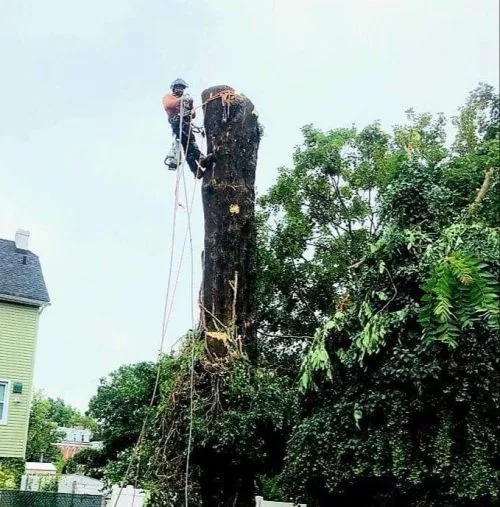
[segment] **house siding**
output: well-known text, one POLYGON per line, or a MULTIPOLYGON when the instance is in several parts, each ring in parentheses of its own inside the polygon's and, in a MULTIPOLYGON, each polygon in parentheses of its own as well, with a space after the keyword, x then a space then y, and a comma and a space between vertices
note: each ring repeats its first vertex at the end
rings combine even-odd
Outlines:
POLYGON ((32 388, 35 348, 39 311, 37 307, 0 301, 0 379, 9 381, 9 403, 7 425, 0 424, 0 457, 13 457, 24 458, 26 446, 32 388), (24 390, 20 396, 12 394, 13 382, 21 382, 24 390))

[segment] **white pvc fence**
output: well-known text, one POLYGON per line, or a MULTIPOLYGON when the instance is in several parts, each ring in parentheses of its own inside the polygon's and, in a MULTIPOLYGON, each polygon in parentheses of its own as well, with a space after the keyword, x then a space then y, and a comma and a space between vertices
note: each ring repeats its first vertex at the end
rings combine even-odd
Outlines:
POLYGON ((40 491, 52 482, 57 480, 55 475, 28 475, 24 474, 21 479, 20 490, 25 491, 40 491))
POLYGON ((68 474, 61 477, 59 481, 58 490, 59 493, 76 494, 99 495, 103 495, 104 484, 100 481, 89 477, 75 474, 68 474))
POLYGON ((296 504, 283 502, 279 502, 267 501, 263 499, 263 497, 258 496, 255 498, 256 502, 256 507, 307 507, 307 505, 305 504, 296 504))
POLYGON ((120 486, 116 485, 112 487, 111 497, 106 501, 106 507, 143 507, 145 503, 146 499, 146 493, 141 490, 137 489, 130 485, 122 489, 121 494, 120 493, 120 486))

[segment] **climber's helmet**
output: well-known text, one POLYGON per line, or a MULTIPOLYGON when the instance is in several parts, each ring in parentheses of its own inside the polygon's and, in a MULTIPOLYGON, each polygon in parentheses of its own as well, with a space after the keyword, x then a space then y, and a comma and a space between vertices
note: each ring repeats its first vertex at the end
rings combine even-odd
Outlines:
POLYGON ((188 85, 183 79, 179 78, 175 80, 174 80, 171 85, 171 89, 174 95, 178 97, 180 97, 184 92, 184 91, 188 86, 188 85))

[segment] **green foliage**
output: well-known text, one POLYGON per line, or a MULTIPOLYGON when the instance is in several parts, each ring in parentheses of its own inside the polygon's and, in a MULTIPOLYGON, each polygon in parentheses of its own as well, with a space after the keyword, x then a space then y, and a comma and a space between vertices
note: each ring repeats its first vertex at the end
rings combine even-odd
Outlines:
MULTIPOLYGON (((65 474, 83 474, 98 479, 103 479, 105 472, 105 467, 108 463, 108 459, 105 452, 103 450, 92 448, 84 448, 77 453, 71 458, 64 463, 63 472, 65 474)), ((121 477, 119 478, 114 478, 114 483, 118 483, 121 481, 121 477)))
POLYGON ((259 487, 257 493, 268 501, 274 501, 279 502, 285 497, 285 493, 280 485, 279 476, 272 477, 262 476, 258 478, 259 487))
POLYGON ((495 504, 499 499, 500 413, 500 387, 498 309, 500 262, 499 170, 499 129, 498 96, 484 84, 474 91, 454 122, 457 130, 455 142, 446 143, 447 119, 407 111, 407 123, 386 134, 379 125, 323 132, 308 125, 303 129, 304 141, 294 154, 294 167, 281 169, 277 181, 259 201, 258 226, 259 265, 258 294, 261 331, 258 362, 252 365, 244 355, 232 349, 225 360, 211 360, 196 333, 191 333, 183 350, 160 361, 160 392, 150 408, 156 365, 142 363, 122 368, 103 381, 89 411, 103 426, 105 466, 95 465, 112 481, 123 478, 131 459, 132 478, 152 490, 151 505, 184 505, 184 486, 188 483, 188 505, 228 505, 221 492, 243 491, 246 502, 257 492, 276 500, 303 500, 311 507, 373 506, 448 507, 495 504), (139 453, 133 447, 145 415, 150 422, 139 453), (191 442, 189 476, 185 477, 188 443, 191 442), (194 360, 193 391, 190 368, 194 360))
POLYGON ((100 430, 100 438, 104 443, 104 449, 109 458, 115 458, 123 451, 136 442, 140 432, 143 419, 151 412, 150 403, 153 392, 157 371, 156 365, 151 362, 144 362, 133 365, 121 366, 117 371, 113 372, 107 377, 102 379, 96 394, 89 403, 89 415, 98 421, 100 430))
POLYGON ((54 444, 60 441, 65 435, 57 428, 61 426, 66 427, 82 426, 93 431, 97 430, 97 423, 91 418, 84 415, 72 406, 68 405, 60 398, 56 399, 48 398, 41 392, 36 392, 33 398, 30 411, 30 416, 26 454, 27 461, 43 461, 55 463, 60 471, 64 464, 62 455, 59 450, 54 444))
MULTIPOLYGON (((328 294, 336 316, 341 306, 343 316, 339 325, 318 328, 303 360, 300 388, 305 392, 300 404, 302 413, 290 436, 280 481, 286 495, 307 501, 308 505, 490 505, 496 500, 500 484, 497 472, 500 436, 497 423, 500 397, 498 322, 499 227, 498 212, 494 207, 499 174, 492 172, 492 181, 475 209, 471 211, 488 169, 498 164, 498 118, 493 111, 498 101, 487 87, 472 94, 451 150, 445 145, 445 119, 409 113, 409 125, 396 127, 392 138, 387 137, 383 181, 373 191, 377 196, 374 219, 378 229, 365 237, 365 243, 340 278, 327 274, 333 288, 328 294)), ((283 207, 267 211, 267 223, 287 221, 287 195, 294 204, 296 195, 302 195, 314 174, 305 174, 282 194, 283 207)), ((325 307, 309 303, 322 300, 324 281, 310 268, 306 285, 309 291, 307 301, 326 322, 325 307)), ((265 231, 267 248, 275 238, 287 245, 282 228, 265 231)), ((283 261, 274 279, 296 280, 294 272, 283 261)), ((274 303, 293 316, 294 307, 285 295, 274 303)), ((288 323, 283 317, 279 329, 283 334, 297 330, 293 317, 288 323)), ((321 264, 313 249, 307 251, 309 263, 321 264)), ((267 251, 262 259, 275 269, 275 260, 267 251)), ((357 231, 365 226, 361 220, 350 226, 357 231)), ((308 334, 309 325, 299 329, 301 333, 308 334)), ((314 167, 321 162, 311 157, 314 167)))
POLYGON ((446 257, 434 266, 428 279, 424 285, 425 295, 421 298, 424 303, 419 315, 419 320, 424 330, 426 341, 439 340, 453 347, 457 347, 457 340, 460 335, 460 331, 472 329, 476 323, 482 321, 493 331, 497 331, 499 327, 498 322, 499 309, 498 304, 498 283, 496 278, 488 269, 487 264, 482 264, 470 255, 455 253, 446 257))
POLYGON ((34 461, 57 462, 60 456, 60 451, 54 444, 60 441, 63 435, 58 429, 58 424, 50 419, 52 406, 51 402, 40 393, 35 393, 31 405, 26 454, 27 461, 34 461))
MULTIPOLYGON (((260 488, 270 485, 266 478, 279 474, 287 436, 293 424, 293 412, 297 398, 293 381, 269 368, 253 368, 244 355, 236 354, 221 363, 215 362, 204 356, 202 347, 199 352, 195 352, 195 370, 192 417, 192 443, 190 462, 191 505, 225 505, 225 495, 240 488, 246 489, 250 499, 254 493, 254 478, 259 477, 260 488)), ((162 395, 163 402, 159 409, 156 422, 146 440, 153 446, 145 450, 142 460, 149 456, 154 474, 143 479, 156 485, 151 500, 153 505, 177 505, 173 499, 184 499, 185 471, 189 431, 190 375, 189 369, 192 347, 198 348, 203 343, 198 340, 187 345, 176 358, 169 372, 165 372, 162 395)))
MULTIPOLYGON (((475 90, 471 92, 465 105, 460 108, 459 115, 452 120, 457 129, 457 135, 453 145, 456 152, 463 157, 468 157, 472 154, 479 155, 484 155, 484 144, 494 140, 498 141, 500 116, 500 108, 499 97, 493 86, 482 83, 475 90)), ((498 164, 498 158, 492 158, 487 162, 490 162, 490 167, 498 164)))
POLYGON ((291 169, 280 168, 278 180, 265 196, 260 197, 259 234, 259 300, 263 302, 260 312, 261 323, 271 332, 286 329, 289 334, 310 334, 333 309, 333 303, 343 292, 350 278, 348 266, 358 260, 366 253, 370 238, 378 230, 376 197, 378 189, 384 186, 394 163, 389 147, 389 138, 376 123, 359 132, 355 129, 337 129, 326 133, 307 125, 303 130, 304 141, 294 154, 295 166, 291 169))
POLYGON ((53 477, 43 477, 41 481, 40 482, 40 491, 45 492, 57 492, 58 490, 59 477, 55 476, 53 477))
POLYGON ((60 398, 53 399, 49 397, 47 401, 50 403, 50 410, 48 416, 50 420, 58 424, 58 426, 65 427, 76 427, 81 426, 92 431, 93 433, 97 433, 97 424, 93 419, 83 414, 77 409, 67 404, 60 398))
POLYGON ((17 458, 0 458, 0 490, 5 489, 18 489, 20 485, 21 479, 25 469, 25 463, 23 459, 17 458))
POLYGON ((331 361, 325 346, 325 341, 332 331, 340 331, 342 328, 344 315, 341 311, 337 311, 333 318, 326 320, 324 324, 316 330, 313 340, 308 352, 304 357, 301 367, 300 390, 305 393, 308 389, 317 389, 317 385, 315 381, 315 377, 318 372, 323 373, 326 379, 333 380, 332 371, 332 366, 331 361))

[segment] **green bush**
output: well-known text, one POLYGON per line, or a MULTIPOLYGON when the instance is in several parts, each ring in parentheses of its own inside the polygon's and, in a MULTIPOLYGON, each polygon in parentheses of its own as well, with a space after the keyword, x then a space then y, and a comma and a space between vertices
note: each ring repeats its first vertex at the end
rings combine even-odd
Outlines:
POLYGON ((0 489, 17 489, 20 487, 21 479, 25 469, 25 463, 23 459, 13 458, 0 458, 0 489))

